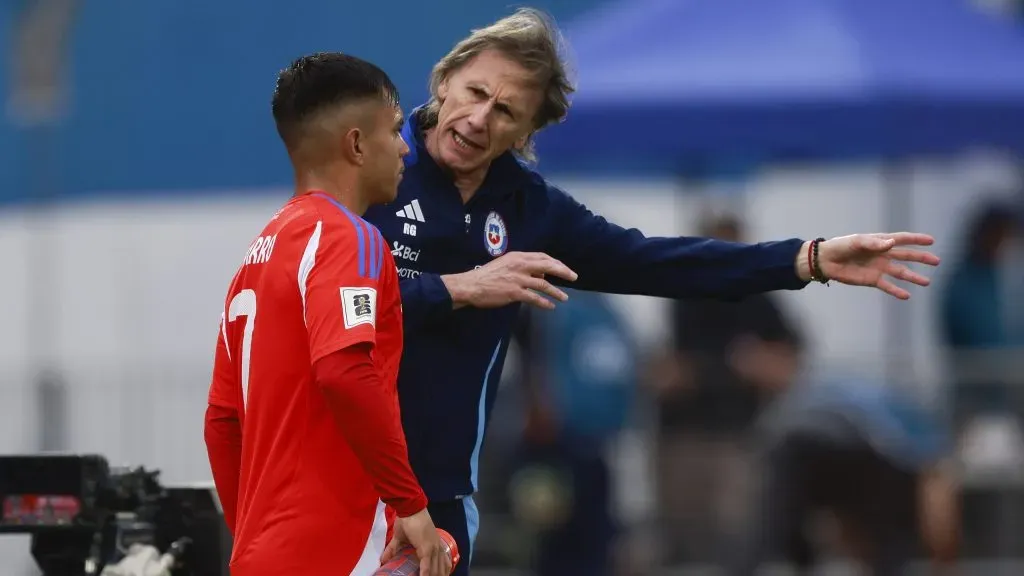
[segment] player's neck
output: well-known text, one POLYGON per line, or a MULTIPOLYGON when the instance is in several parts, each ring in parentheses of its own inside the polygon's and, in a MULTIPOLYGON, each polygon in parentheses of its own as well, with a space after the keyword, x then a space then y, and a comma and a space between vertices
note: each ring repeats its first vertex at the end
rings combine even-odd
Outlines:
POLYGON ((354 179, 350 178, 324 176, 317 172, 309 171, 308 172, 296 175, 296 182, 295 195, 299 196, 311 192, 320 192, 332 198, 353 213, 362 216, 369 207, 369 203, 359 191, 354 179))

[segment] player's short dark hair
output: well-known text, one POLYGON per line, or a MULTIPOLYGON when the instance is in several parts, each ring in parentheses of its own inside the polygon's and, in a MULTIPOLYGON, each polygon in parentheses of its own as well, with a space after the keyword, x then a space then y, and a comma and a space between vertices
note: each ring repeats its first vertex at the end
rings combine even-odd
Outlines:
POLYGON ((387 74, 374 64, 353 56, 337 52, 320 52, 298 58, 279 73, 272 101, 272 110, 278 132, 288 149, 294 147, 301 137, 306 122, 329 108, 374 98, 396 105, 400 102, 398 90, 387 74))

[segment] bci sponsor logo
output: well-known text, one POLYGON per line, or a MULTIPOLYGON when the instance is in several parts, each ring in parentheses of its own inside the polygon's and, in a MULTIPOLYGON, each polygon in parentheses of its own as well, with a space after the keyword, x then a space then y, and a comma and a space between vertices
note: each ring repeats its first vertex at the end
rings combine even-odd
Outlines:
POLYGON ((420 255, 420 250, 413 250, 410 246, 405 246, 396 241, 393 244, 392 254, 394 258, 404 259, 410 262, 417 262, 420 255))

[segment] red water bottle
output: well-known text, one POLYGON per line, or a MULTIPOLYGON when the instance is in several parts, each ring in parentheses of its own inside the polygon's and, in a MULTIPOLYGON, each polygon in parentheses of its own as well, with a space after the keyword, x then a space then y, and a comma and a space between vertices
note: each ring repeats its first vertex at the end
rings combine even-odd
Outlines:
MULTIPOLYGON (((396 555, 388 562, 383 565, 375 572, 373 576, 415 576, 419 574, 419 564, 415 549, 409 544, 399 549, 396 555)), ((447 554, 451 562, 453 572, 460 559, 458 547, 453 537, 443 529, 437 528, 438 533, 447 554)))

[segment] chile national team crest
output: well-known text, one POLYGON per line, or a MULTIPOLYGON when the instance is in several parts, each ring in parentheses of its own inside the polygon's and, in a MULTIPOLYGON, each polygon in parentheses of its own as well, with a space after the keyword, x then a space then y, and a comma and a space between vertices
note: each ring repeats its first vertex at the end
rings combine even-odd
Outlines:
POLYGON ((505 253, 508 246, 508 233, 506 225, 501 216, 497 213, 492 211, 488 215, 485 222, 485 243, 488 253, 494 257, 500 256, 505 253))

